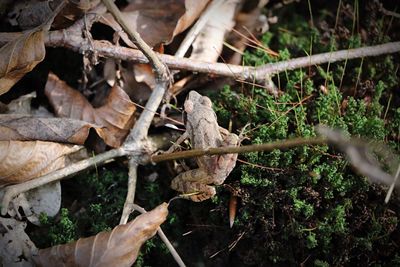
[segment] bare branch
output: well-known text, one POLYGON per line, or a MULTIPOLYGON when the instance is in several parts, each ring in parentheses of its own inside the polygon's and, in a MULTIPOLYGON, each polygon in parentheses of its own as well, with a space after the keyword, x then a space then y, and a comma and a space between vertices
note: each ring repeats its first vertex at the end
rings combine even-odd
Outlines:
POLYGON ((151 157, 151 162, 157 163, 162 161, 196 157, 208 155, 216 155, 227 154, 244 153, 260 151, 271 151, 275 149, 286 149, 299 146, 308 145, 322 145, 327 144, 327 140, 324 138, 317 138, 297 138, 278 141, 270 143, 242 146, 237 147, 237 146, 218 147, 216 148, 214 147, 206 149, 194 149, 185 151, 155 155, 151 157))
MULTIPOLYGON (((181 58, 169 55, 153 53, 165 64, 172 69, 188 70, 194 72, 207 73, 234 78, 238 80, 245 80, 250 82, 259 81, 263 81, 270 75, 307 66, 334 62, 351 59, 375 56, 400 52, 400 42, 390 42, 384 44, 324 53, 310 56, 302 57, 280 62, 267 64, 257 67, 233 65, 222 63, 211 63, 185 58, 181 58)), ((96 40, 90 42, 82 37, 78 26, 80 20, 76 24, 65 30, 49 32, 45 44, 52 47, 65 47, 81 53, 95 50, 99 56, 141 63, 149 63, 149 61, 141 51, 134 49, 116 46, 106 41, 100 41, 96 40)), ((18 36, 14 33, 0 33, 0 45, 5 43, 18 36)))
POLYGON ((137 172, 138 164, 134 158, 129 159, 128 185, 128 189, 127 194, 119 224, 126 224, 129 218, 130 213, 134 211, 133 203, 134 203, 135 194, 137 179, 137 172))
POLYGON ((133 205, 136 187, 137 175, 137 168, 140 161, 144 154, 146 154, 146 139, 149 127, 156 111, 170 82, 170 77, 168 67, 161 62, 155 53, 144 41, 136 31, 132 31, 128 26, 119 10, 111 0, 102 0, 102 1, 115 19, 121 26, 131 39, 145 56, 147 61, 151 64, 156 74, 156 85, 151 95, 146 104, 145 108, 126 139, 122 147, 126 151, 130 153, 129 166, 129 170, 128 191, 122 214, 120 221, 120 224, 125 224, 128 220, 129 215, 133 210, 133 205))
MULTIPOLYGON (((163 54, 157 54, 161 61, 166 64, 169 68, 174 69, 188 70, 193 72, 208 73, 252 82, 257 81, 263 81, 269 75, 304 67, 331 62, 335 62, 343 60, 375 56, 400 52, 400 42, 390 42, 384 44, 324 53, 310 56, 302 57, 280 62, 267 64, 257 67, 233 65, 222 63, 211 63, 185 58, 179 58, 174 56, 163 54)), ((64 46, 74 50, 82 52, 88 49, 95 49, 100 56, 142 63, 148 63, 147 58, 139 51, 134 49, 116 46, 104 41, 94 41, 91 46, 81 37, 73 33, 69 34, 67 39, 61 32, 51 32, 45 45, 52 46, 64 46)), ((3 36, 0 33, 0 41, 3 36)))
POLYGON ((120 11, 113 1, 109 0, 101 0, 113 16, 114 18, 128 35, 132 41, 136 44, 138 48, 145 56, 149 60, 155 71, 159 79, 163 78, 161 77, 167 74, 167 69, 165 65, 159 60, 157 56, 153 51, 144 41, 140 36, 138 32, 133 31, 129 28, 128 24, 123 17, 120 11))
MULTIPOLYGON (((180 256, 175 249, 162 230, 160 226, 157 231, 158 234, 161 239, 165 244, 171 253, 178 265, 182 267, 186 266, 180 256)), ((132 204, 135 210, 136 210, 143 214, 144 213, 148 212, 137 204, 132 204)))

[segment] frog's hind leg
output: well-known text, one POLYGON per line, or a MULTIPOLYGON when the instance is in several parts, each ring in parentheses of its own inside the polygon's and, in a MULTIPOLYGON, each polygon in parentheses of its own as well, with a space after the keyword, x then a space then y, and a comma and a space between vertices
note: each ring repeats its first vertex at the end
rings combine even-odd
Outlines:
POLYGON ((172 180, 171 184, 171 188, 175 190, 189 195, 183 197, 191 200, 195 202, 200 202, 208 199, 215 195, 216 193, 215 187, 208 185, 206 181, 209 180, 206 173, 200 169, 195 169, 180 174, 172 180))

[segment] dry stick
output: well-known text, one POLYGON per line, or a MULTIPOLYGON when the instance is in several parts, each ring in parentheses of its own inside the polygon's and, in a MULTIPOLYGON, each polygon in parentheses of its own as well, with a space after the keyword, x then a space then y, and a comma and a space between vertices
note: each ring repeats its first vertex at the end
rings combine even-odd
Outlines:
MULTIPOLYGON (((322 145, 326 144, 326 138, 298 138, 283 140, 265 144, 250 145, 237 147, 223 147, 203 149, 196 149, 152 156, 148 162, 152 162, 157 163, 163 161, 173 160, 210 155, 216 155, 232 153, 244 153, 262 151, 271 151, 275 149, 286 149, 298 146, 307 145, 322 145)), ((64 168, 27 182, 7 187, 5 195, 9 195, 11 196, 6 198, 10 200, 16 195, 51 182, 63 179, 64 178, 90 167, 97 165, 97 166, 115 158, 125 156, 129 153, 120 147, 118 149, 114 149, 70 165, 64 168)), ((5 201, 2 201, 2 208, 9 205, 4 205, 5 201)), ((146 163, 144 160, 142 163, 146 163)))
POLYGON ((327 139, 319 137, 315 137, 313 138, 297 138, 285 140, 264 144, 249 145, 237 147, 223 147, 203 149, 194 149, 186 151, 177 152, 157 155, 151 156, 151 162, 157 163, 163 161, 180 159, 196 157, 208 155, 216 155, 236 153, 244 153, 260 151, 271 151, 275 149, 286 149, 299 146, 308 145, 327 145, 327 139))
MULTIPOLYGON (((164 233, 161 228, 160 226, 157 231, 157 232, 159 236, 166 245, 169 250, 177 262, 179 266, 185 266, 184 262, 182 260, 177 252, 164 233)), ((133 204, 134 209, 138 211, 143 214, 148 212, 145 209, 136 204, 133 204)))
POLYGON ((170 80, 168 69, 158 58, 152 49, 145 43, 137 32, 131 30, 123 18, 121 13, 112 0, 101 0, 119 24, 146 57, 152 66, 156 76, 156 85, 143 111, 122 146, 123 149, 130 153, 129 158, 129 170, 128 191, 120 221, 120 224, 124 224, 128 222, 129 215, 133 210, 132 206, 134 201, 137 177, 137 169, 140 159, 145 152, 145 141, 147 134, 155 113, 162 99, 170 80))
MULTIPOLYGON (((168 68, 158 59, 156 55, 147 44, 143 41, 138 33, 129 29, 119 10, 111 0, 103 0, 103 2, 116 20, 121 26, 131 39, 149 60, 156 74, 156 86, 147 103, 141 115, 126 139, 122 147, 124 150, 135 154, 129 158, 128 190, 120 222, 120 224, 124 224, 128 222, 129 215, 134 209, 134 201, 137 178, 137 171, 140 155, 136 153, 144 147, 144 140, 147 136, 150 125, 156 111, 162 99, 169 82, 168 68)), ((158 228, 157 232, 166 245, 179 266, 185 266, 181 258, 160 228, 158 228)))
POLYGON ((385 203, 387 204, 389 201, 395 186, 400 175, 400 165, 399 165, 396 172, 395 176, 391 185, 390 185, 389 189, 385 198, 385 203))
MULTIPOLYGON (((171 69, 178 69, 196 72, 213 74, 221 76, 230 77, 251 82, 255 82, 263 81, 270 75, 299 68, 331 62, 331 63, 348 59, 376 56, 400 52, 400 42, 390 42, 384 44, 364 47, 347 50, 343 50, 302 57, 280 62, 267 64, 257 67, 233 65, 222 63, 211 63, 185 58, 179 58, 174 56, 163 54, 157 54, 158 58, 171 69)), ((134 49, 117 46, 105 41, 94 40, 90 43, 80 35, 80 31, 76 31, 79 27, 76 24, 65 30, 54 31, 49 33, 45 42, 46 46, 55 47, 66 47, 72 50, 81 52, 90 51, 94 49, 100 56, 117 59, 141 63, 149 63, 149 61, 143 53, 138 50, 134 49)), ((0 33, 0 44, 4 44, 8 41, 13 40, 17 35, 14 33, 0 33)))
MULTIPOLYGON (((128 155, 128 152, 122 148, 114 149, 84 160, 72 164, 64 168, 27 182, 6 187, 4 196, 1 204, 2 208, 2 215, 6 215, 10 201, 19 194, 30 190, 54 181, 57 181, 77 173, 78 172, 94 166, 98 166, 106 163, 110 160, 120 157, 128 155)), ((213 155, 231 153, 244 153, 260 151, 271 151, 275 149, 286 149, 298 146, 307 145, 322 145, 326 144, 326 139, 314 137, 316 138, 297 138, 279 141, 273 143, 235 147, 229 147, 209 148, 204 150, 198 149, 151 156, 153 157, 146 162, 152 162, 157 163, 163 161, 172 160, 209 155, 213 155)), ((136 170, 136 168, 134 168, 129 171, 136 170)), ((146 163, 145 161, 140 163, 146 163)), ((134 173, 130 175, 135 175, 134 173)))
MULTIPOLYGON (((158 54, 159 59, 172 69, 181 69, 196 72, 213 74, 253 82, 263 81, 270 75, 285 71, 324 63, 341 61, 341 60, 375 56, 400 52, 400 42, 390 42, 384 44, 364 47, 347 50, 343 50, 302 57, 280 62, 267 64, 257 67, 233 65, 222 63, 211 63, 185 58, 179 58, 174 56, 163 54, 158 54)), ((119 47, 103 41, 93 41, 92 46, 89 46, 88 42, 79 35, 70 32, 67 39, 63 33, 58 31, 50 33, 45 45, 52 46, 62 46, 67 47, 73 50, 82 52, 93 47, 97 51, 100 56, 142 63, 148 63, 147 58, 139 51, 131 48, 119 47)), ((0 40, 4 37, 0 33, 0 40)))
POLYGON ((117 6, 116 6, 112 0, 102 0, 103 4, 107 7, 108 11, 112 14, 114 18, 128 35, 130 37, 131 41, 135 43, 140 51, 144 54, 149 61, 152 66, 153 67, 157 77, 160 78, 166 74, 167 70, 166 66, 162 64, 162 63, 154 52, 144 41, 140 36, 138 32, 132 31, 126 22, 117 6))

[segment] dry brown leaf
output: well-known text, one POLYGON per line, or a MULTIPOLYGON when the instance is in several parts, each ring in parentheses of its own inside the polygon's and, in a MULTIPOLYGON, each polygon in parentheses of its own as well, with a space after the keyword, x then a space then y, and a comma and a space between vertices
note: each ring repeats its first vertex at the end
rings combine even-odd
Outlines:
MULTIPOLYGON (((165 0, 163 1, 151 0, 145 1, 133 1, 122 10, 123 17, 127 22, 130 28, 137 31, 148 45, 152 47, 158 44, 171 42, 173 37, 187 29, 198 17, 209 1, 205 0, 200 1, 196 0, 165 0)), ((115 31, 120 33, 121 37, 127 45, 131 46, 133 45, 125 33, 124 33, 119 25, 110 14, 106 14, 102 19, 101 22, 113 28, 115 31)))
POLYGON ((24 141, 37 140, 76 144, 83 145, 87 138, 91 128, 94 128, 99 135, 103 135, 103 128, 87 122, 80 120, 65 118, 44 118, 34 117, 27 115, 14 115, 10 114, 8 115, 2 114, 0 117, 0 141, 9 141, 7 140, 24 141))
POLYGON ((20 183, 46 174, 65 166, 67 160, 65 156, 78 150, 79 146, 68 145, 49 142, 35 141, 0 141, 0 187, 10 184, 20 183))
POLYGON ((94 108, 81 93, 68 86, 65 82, 61 80, 54 74, 50 73, 45 88, 45 93, 53 107, 58 117, 68 117, 73 119, 77 119, 92 123, 105 128, 97 132, 107 145, 114 147, 120 146, 128 133, 134 122, 134 113, 136 109, 135 105, 130 100, 128 95, 117 85, 113 86, 107 99, 105 104, 99 108, 94 108))
POLYGON ((237 208, 237 196, 231 193, 229 204, 229 220, 230 228, 232 228, 236 216, 237 208))
POLYGON ((192 25, 194 21, 198 18, 204 9, 210 1, 208 0, 186 0, 185 3, 185 7, 186 11, 185 13, 179 20, 172 35, 172 37, 173 37, 177 35, 185 30, 192 25))
POLYGON ((36 65, 44 59, 45 55, 44 37, 45 35, 43 29, 38 31, 30 31, 26 32, 22 35, 0 48, 0 95, 5 93, 27 73, 31 71, 36 65))
MULTIPOLYGON (((23 30, 31 29, 40 25, 46 21, 53 13, 63 0, 54 0, 50 1, 36 0, 31 0, 27 1, 18 1, 13 5, 8 14, 8 20, 11 25, 16 26, 23 30)), ((65 6, 55 18, 52 24, 52 29, 61 29, 70 26, 75 21, 81 17, 100 2, 100 0, 67 0, 65 6)))
MULTIPOLYGON (((68 0, 67 4, 66 5, 62 10, 55 18, 53 22, 52 27, 54 29, 58 29, 65 28, 73 24, 76 20, 80 18, 86 13, 93 8, 99 4, 100 0, 68 0)), ((53 6, 57 6, 54 3, 53 6)))
MULTIPOLYGON (((122 86, 123 90, 128 94, 130 98, 137 103, 142 104, 150 97, 151 91, 149 87, 145 84, 137 82, 135 78, 134 71, 134 64, 131 62, 127 62, 126 66, 122 66, 121 63, 118 67, 122 81, 123 81, 122 86)), ((103 74, 109 85, 115 84, 117 76, 117 68, 116 61, 108 57, 104 65, 103 74)))
POLYGON ((165 220, 168 213, 168 203, 163 203, 151 211, 138 216, 132 221, 124 225, 120 225, 116 227, 110 232, 102 232, 93 237, 79 239, 79 240, 68 244, 55 246, 50 248, 39 250, 38 256, 33 257, 38 266, 95 266, 99 267, 118 266, 131 266, 136 260, 140 247, 145 241, 154 236, 158 228, 165 220))

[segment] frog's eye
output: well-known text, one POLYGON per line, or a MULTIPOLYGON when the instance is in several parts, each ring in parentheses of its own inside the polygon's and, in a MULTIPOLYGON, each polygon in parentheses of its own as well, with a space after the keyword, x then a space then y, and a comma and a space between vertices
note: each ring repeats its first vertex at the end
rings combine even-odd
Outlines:
POLYGON ((186 113, 192 113, 194 108, 194 105, 192 101, 188 100, 186 100, 184 104, 184 109, 186 113))
POLYGON ((212 103, 210 99, 208 97, 202 96, 201 101, 202 104, 209 107, 212 107, 212 103))

